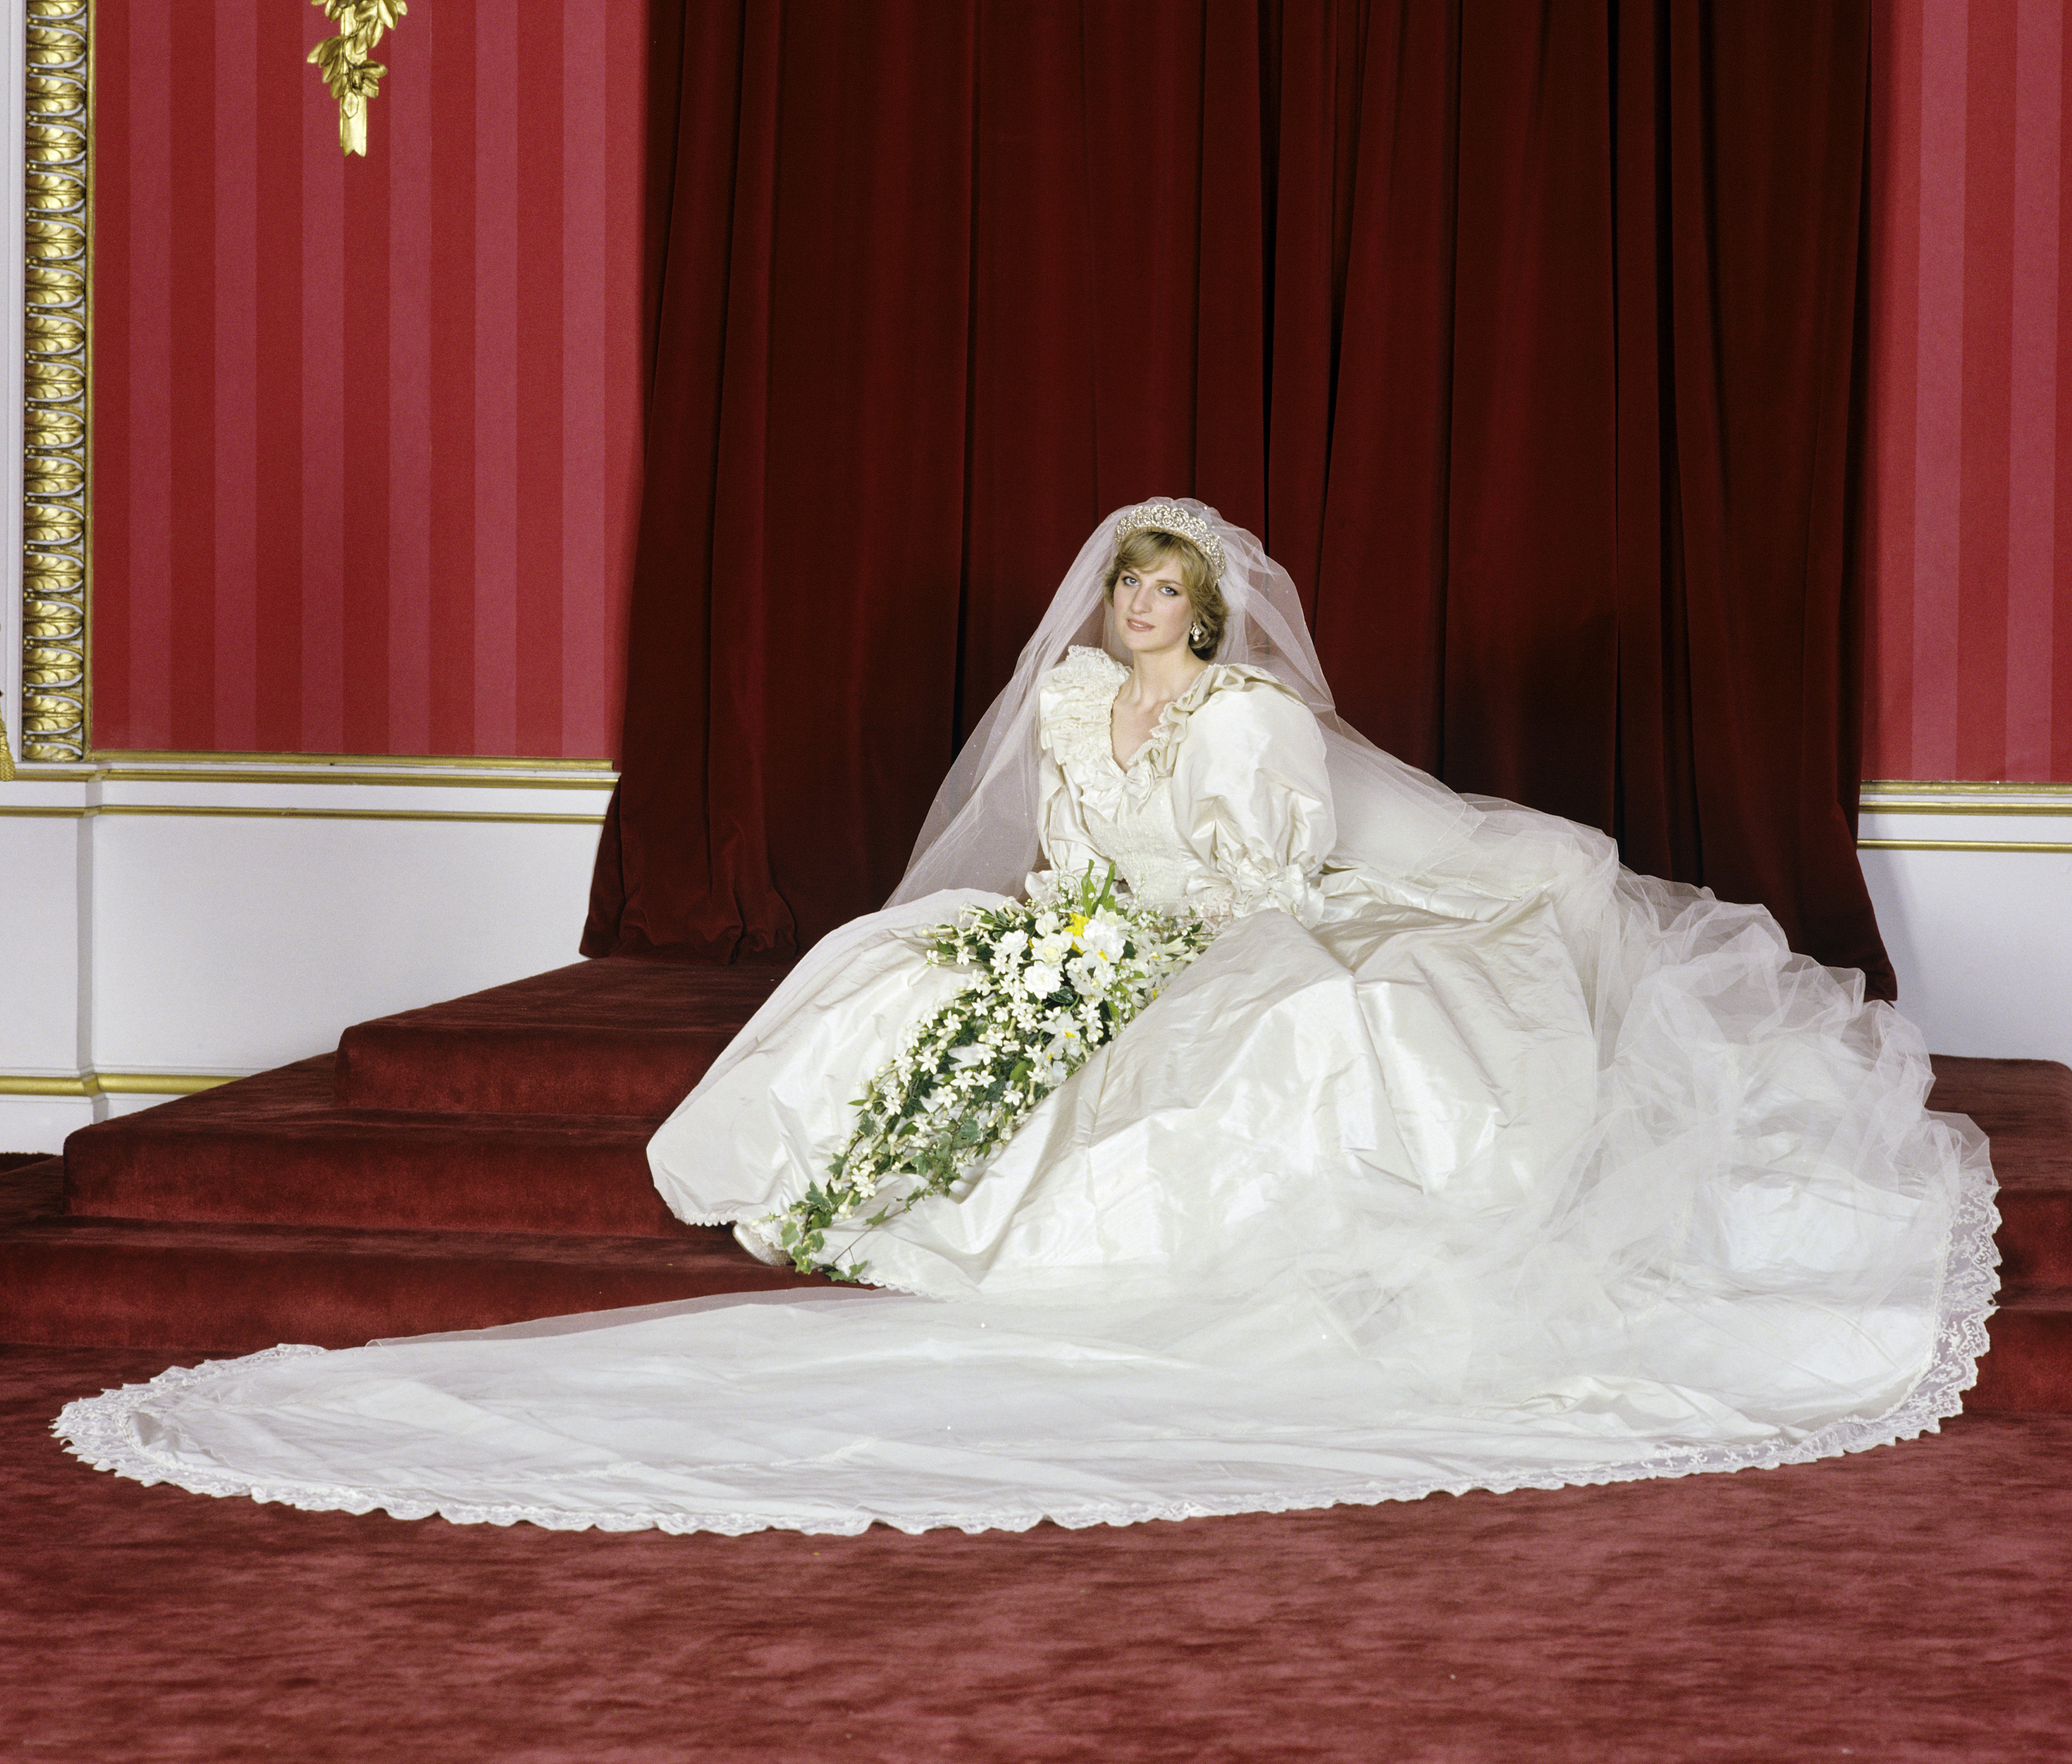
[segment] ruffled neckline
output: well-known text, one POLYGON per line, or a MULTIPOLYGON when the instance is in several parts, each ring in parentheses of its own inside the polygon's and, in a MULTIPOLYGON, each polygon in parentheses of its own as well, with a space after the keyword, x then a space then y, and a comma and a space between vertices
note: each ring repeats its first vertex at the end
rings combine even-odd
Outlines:
POLYGON ((1047 678, 1042 736, 1054 758, 1072 768, 1083 791, 1112 800, 1124 792, 1140 801, 1156 782, 1172 774, 1174 752, 1194 713, 1222 686, 1258 680, 1278 684, 1260 670, 1231 664, 1210 664, 1180 696, 1166 705, 1126 767, 1116 762, 1112 742, 1114 701, 1131 670, 1101 649, 1075 645, 1047 678))

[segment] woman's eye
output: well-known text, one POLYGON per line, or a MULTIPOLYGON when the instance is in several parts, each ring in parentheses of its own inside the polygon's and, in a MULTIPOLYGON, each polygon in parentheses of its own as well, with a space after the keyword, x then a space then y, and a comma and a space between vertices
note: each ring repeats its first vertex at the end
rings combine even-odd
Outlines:
POLYGON ((1170 598, 1176 596, 1178 591, 1169 585, 1161 586, 1161 592, 1170 598))

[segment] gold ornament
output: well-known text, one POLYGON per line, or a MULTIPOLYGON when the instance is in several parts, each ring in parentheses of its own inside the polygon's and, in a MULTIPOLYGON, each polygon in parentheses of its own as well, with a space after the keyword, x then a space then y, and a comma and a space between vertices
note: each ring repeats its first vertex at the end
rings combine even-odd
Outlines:
POLYGON ((89 490, 90 115, 90 0, 29 0, 25 11, 24 247, 20 697, 13 711, 18 744, 12 755, 0 723, 0 780, 22 765, 77 764, 86 754, 88 697, 87 646, 89 490))
POLYGON ((339 28, 339 34, 319 43, 306 59, 319 67, 323 79, 339 105, 340 146, 343 154, 365 156, 367 150, 366 111, 388 69, 369 58, 384 31, 395 28, 407 9, 406 0, 312 0, 339 28))

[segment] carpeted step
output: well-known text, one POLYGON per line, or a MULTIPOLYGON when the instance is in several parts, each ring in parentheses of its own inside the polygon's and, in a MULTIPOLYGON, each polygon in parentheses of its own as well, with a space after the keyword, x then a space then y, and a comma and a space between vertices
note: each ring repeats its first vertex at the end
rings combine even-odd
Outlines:
POLYGON ((346 1108, 450 1112, 627 1115, 660 1120, 669 1113, 789 970, 779 965, 722 966, 613 957, 581 963, 458 999, 356 1025, 341 1037, 335 1071, 336 1101, 346 1108))
POLYGON ((331 1056, 324 1055, 79 1130, 66 1143, 68 1211, 97 1217, 411 1229, 680 1236, 685 1232, 655 1192, 644 1151, 653 1124, 639 1117, 411 1114, 339 1108, 332 1101, 331 1056))
POLYGON ((2055 1141, 2068 1158, 2072 1158, 2072 1067, 2053 1060, 2003 1059, 1937 1055, 1931 1059, 1936 1079, 1927 1103, 1931 1109, 1968 1114, 1989 1137, 2012 1136, 2055 1141))
POLYGON ((1964 1398, 1967 1411, 1992 1413, 2072 1413, 2072 1286, 2044 1289, 2004 1291, 1998 1310, 1988 1324, 1991 1349, 1980 1361, 1978 1384, 1964 1398))
POLYGON ((361 1232, 309 1227, 208 1226, 109 1219, 48 1219, 0 1232, 0 1341, 49 1345, 184 1346, 227 1353, 253 1351, 284 1342, 347 1347, 379 1337, 477 1327, 671 1300, 824 1284, 754 1261, 718 1228, 700 1228, 670 1242, 642 1237, 546 1238, 532 1235, 427 1232, 361 1232))
POLYGON ((2002 1254, 2000 1307, 1988 1325, 1991 1349, 1980 1363, 1978 1384, 1966 1396, 1966 1408, 1975 1412, 2072 1412, 2072 1069, 2055 1062, 1937 1057, 1930 1108, 1969 1115, 1991 1139, 2002 1223, 1996 1240, 2002 1254))
POLYGON ((0 1171, 0 1227, 64 1211, 64 1163, 61 1157, 41 1155, 14 1161, 0 1171))

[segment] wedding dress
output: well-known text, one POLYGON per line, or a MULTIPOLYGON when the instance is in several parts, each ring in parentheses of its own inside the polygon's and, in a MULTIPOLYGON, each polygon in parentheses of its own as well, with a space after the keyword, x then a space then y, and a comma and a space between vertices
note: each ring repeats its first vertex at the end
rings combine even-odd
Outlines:
POLYGON ((57 1429, 88 1462, 142 1480, 319 1507, 573 1528, 838 1532, 1113 1523, 1775 1466, 1896 1441, 1959 1412, 1995 1291, 1992 1174, 1976 1129, 1922 1107, 1930 1075, 1918 1033, 1860 981, 1790 953, 1767 913, 1622 870, 1602 835, 1509 804, 1461 797, 1376 750, 1335 718, 1287 578, 1248 536, 1191 501, 1170 510, 1214 536, 1232 617, 1220 652, 1124 766, 1111 749, 1111 709, 1127 670, 1104 650, 1099 580, 1123 511, 1092 535, 1016 672, 953 768, 894 901, 812 949, 653 1140, 650 1162, 672 1210, 771 1253, 770 1217, 823 1177, 854 1125, 854 1098, 960 977, 927 959, 931 928, 1038 878, 1110 864, 1137 902, 1207 915, 1218 936, 1134 1022, 1046 1098, 976 1180, 879 1226, 837 1225, 823 1255, 863 1263, 874 1287, 702 1300, 330 1352, 297 1347, 189 1370, 68 1406, 57 1429))

